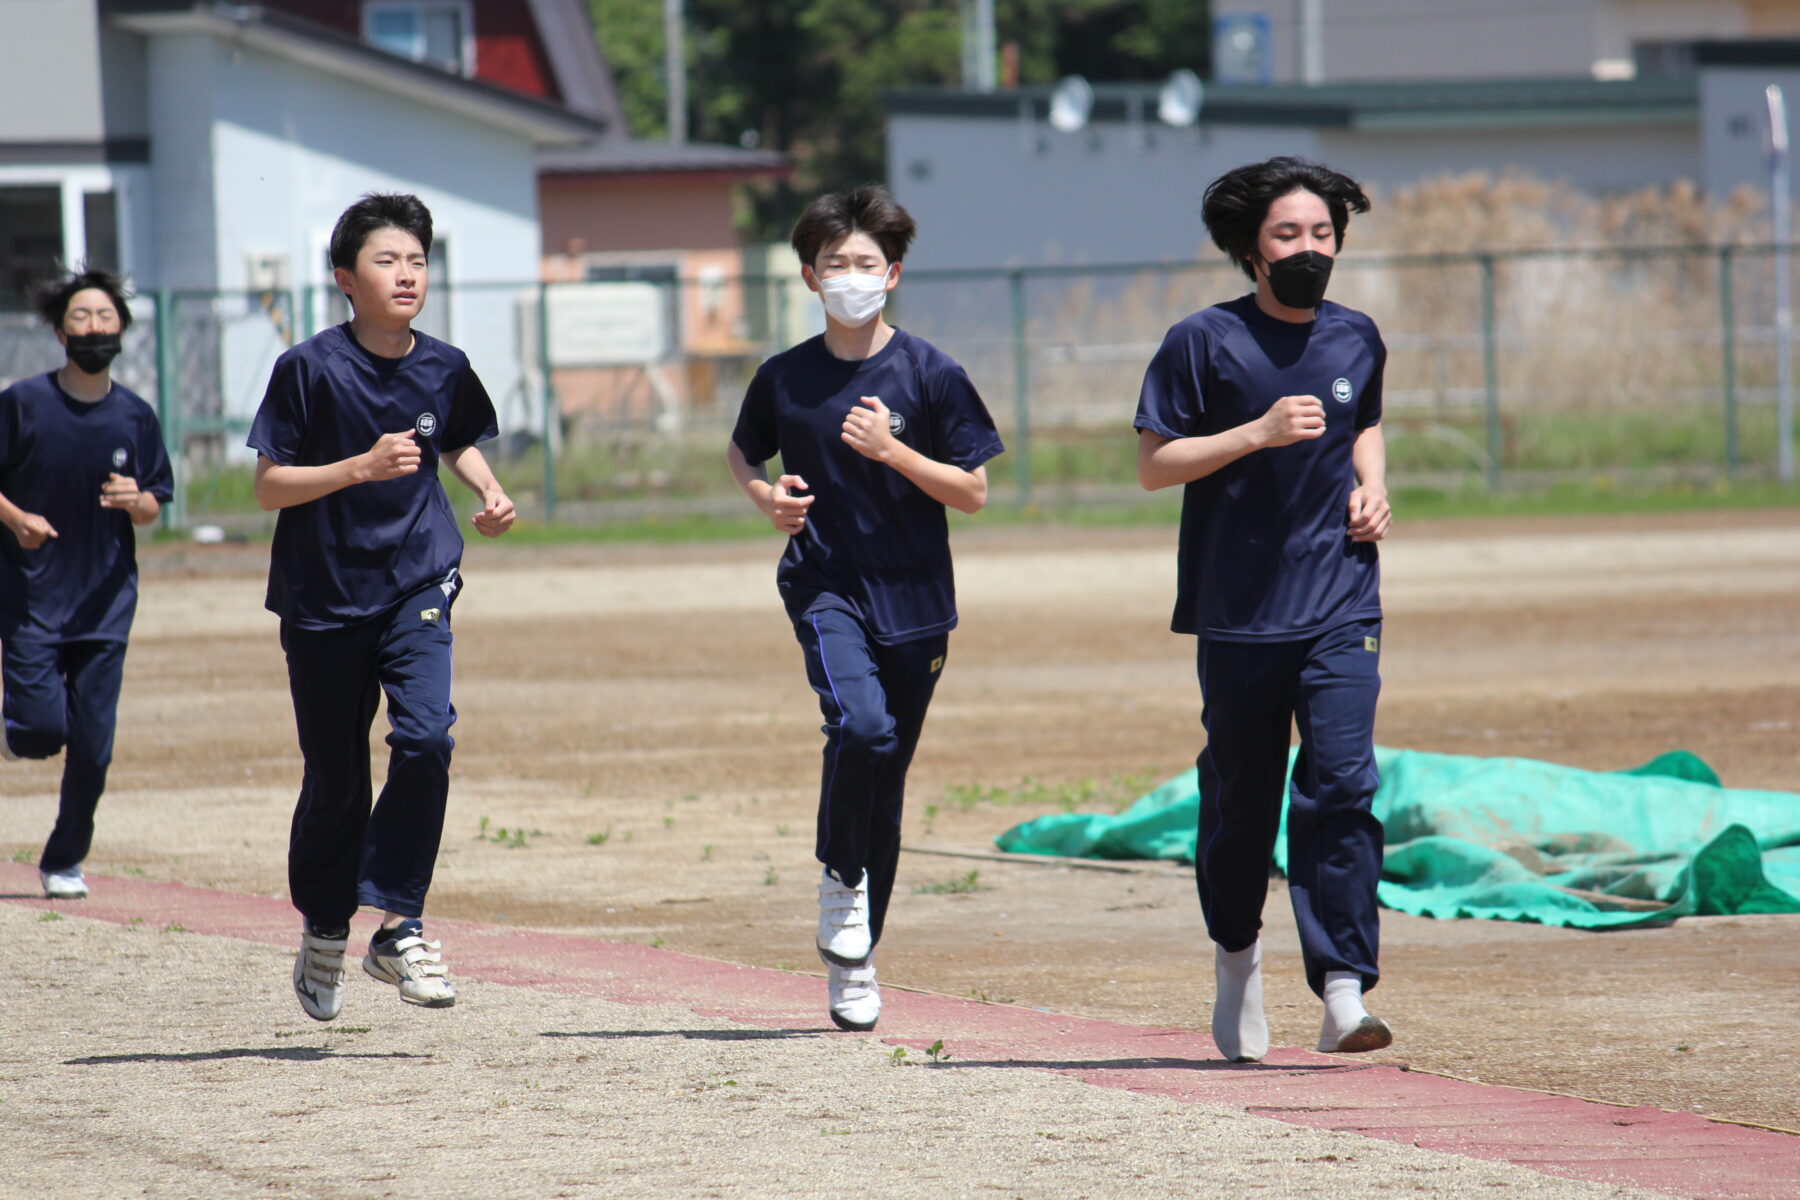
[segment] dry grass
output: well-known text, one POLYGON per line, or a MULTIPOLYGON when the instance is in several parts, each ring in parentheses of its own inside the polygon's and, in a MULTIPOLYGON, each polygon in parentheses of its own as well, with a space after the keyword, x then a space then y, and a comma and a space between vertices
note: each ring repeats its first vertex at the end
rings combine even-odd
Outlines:
MULTIPOLYGON (((1503 464, 1514 467, 1705 465, 1719 460, 1726 404, 1721 248, 1729 245, 1736 401, 1752 409, 1767 406, 1772 375, 1772 257, 1757 247, 1769 237, 1766 203, 1749 189, 1712 201, 1688 183, 1597 197, 1532 177, 1469 175, 1376 193, 1372 213, 1354 222, 1333 287, 1333 298, 1374 315, 1391 347, 1386 394, 1390 426, 1399 436, 1462 437, 1469 450, 1448 455, 1472 463, 1486 442, 1483 256, 1492 256, 1495 371, 1499 391, 1503 464), (1702 431, 1706 436, 1657 436, 1668 428, 1702 431), (1561 443, 1603 435, 1593 447, 1561 443)), ((1193 265, 1155 272, 1040 279, 1030 285, 1031 400, 1034 426, 1099 426, 1126 421, 1145 366, 1167 326, 1189 312, 1244 290, 1246 281, 1214 256, 1193 265)), ((1773 447, 1749 438, 1742 449, 1751 461, 1773 456, 1773 447)), ((1010 359, 989 364, 997 379, 1012 379, 1010 359)))

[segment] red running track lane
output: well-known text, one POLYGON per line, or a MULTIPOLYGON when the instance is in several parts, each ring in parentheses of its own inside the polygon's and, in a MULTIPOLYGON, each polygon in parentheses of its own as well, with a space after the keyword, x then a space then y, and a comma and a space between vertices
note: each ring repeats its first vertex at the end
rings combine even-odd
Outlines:
MULTIPOLYGON (((1800 1195, 1800 1138, 1646 1107, 1622 1108, 1553 1095, 1467 1082, 1298 1050, 1276 1049, 1259 1065, 1222 1063, 1209 1037, 1194 1032, 1143 1027, 888 988, 880 1040, 921 1051, 940 1038, 953 1057, 933 1069, 968 1071, 1044 1070, 1069 1075, 1087 1083, 1174 1099, 1226 1105, 1272 1119, 1520 1165, 1551 1175, 1652 1189, 1707 1200, 1792 1200, 1800 1195)), ((769 1029, 830 1032, 819 978, 713 961, 637 944, 450 921, 433 921, 433 932, 445 935, 455 975, 624 1003, 672 1003, 711 1017, 769 1029)), ((93 877, 94 899, 54 903, 41 899, 33 867, 0 863, 0 900, 118 923, 177 924, 192 932, 279 946, 296 945, 299 919, 286 900, 136 880, 93 877)))

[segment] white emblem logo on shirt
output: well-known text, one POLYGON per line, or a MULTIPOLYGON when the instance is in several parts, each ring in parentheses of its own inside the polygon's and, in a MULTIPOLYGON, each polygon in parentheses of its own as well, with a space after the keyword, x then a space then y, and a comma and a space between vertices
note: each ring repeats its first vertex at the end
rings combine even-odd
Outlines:
POLYGON ((112 464, 115 469, 123 468, 129 460, 128 450, 122 446, 114 450, 111 457, 112 464))
POLYGON ((1332 384, 1332 394, 1335 400, 1341 403, 1346 403, 1352 398, 1353 390, 1351 383, 1347 378, 1340 377, 1332 384))
POLYGON ((418 417, 415 424, 415 428, 418 433, 428 437, 434 433, 437 427, 437 419, 435 414, 431 412, 422 412, 418 417))
POLYGON ((904 416, 896 411, 890 410, 888 421, 891 434, 897 436, 904 432, 906 425, 904 416))

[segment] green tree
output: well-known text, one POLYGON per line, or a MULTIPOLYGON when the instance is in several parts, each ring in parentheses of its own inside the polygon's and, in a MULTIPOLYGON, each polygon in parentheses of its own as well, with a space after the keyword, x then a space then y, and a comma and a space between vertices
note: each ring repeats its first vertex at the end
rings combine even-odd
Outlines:
POLYGON ((667 80, 664 65, 665 41, 661 0, 588 0, 598 44, 612 72, 622 108, 632 136, 658 140, 666 135, 667 80))
MULTIPOLYGON (((953 0, 685 0, 690 135, 694 140, 758 146, 789 152, 796 160, 795 176, 787 185, 757 191, 747 210, 746 234, 778 239, 810 195, 885 177, 884 91, 895 88, 956 86, 961 72, 961 6, 953 0)), ((1207 74, 1211 21, 1205 0, 996 0, 997 40, 1018 46, 1021 82, 1042 83, 1076 71, 1102 81, 1156 79, 1181 66, 1207 74)), ((634 136, 663 137, 666 125, 662 0, 590 0, 602 52, 610 63, 634 136)))

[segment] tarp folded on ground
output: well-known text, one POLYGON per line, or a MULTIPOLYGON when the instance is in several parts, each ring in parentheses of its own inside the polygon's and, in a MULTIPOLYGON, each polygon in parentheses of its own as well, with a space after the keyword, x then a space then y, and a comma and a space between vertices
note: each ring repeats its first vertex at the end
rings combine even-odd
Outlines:
MULTIPOLYGON (((1482 758, 1376 748, 1381 784, 1372 804, 1385 829, 1386 853, 1378 897, 1383 906, 1414 915, 1518 920, 1593 929, 1660 923, 1685 915, 1800 913, 1800 794, 1724 788, 1704 761, 1678 750, 1630 771, 1597 772, 1521 758, 1482 758)), ((1196 772, 1190 770, 1146 794, 1120 815, 1056 814, 1017 825, 994 839, 1001 851, 1094 858, 1194 861, 1198 804, 1196 772)), ((1286 807, 1274 865, 1286 871, 1286 807)))

